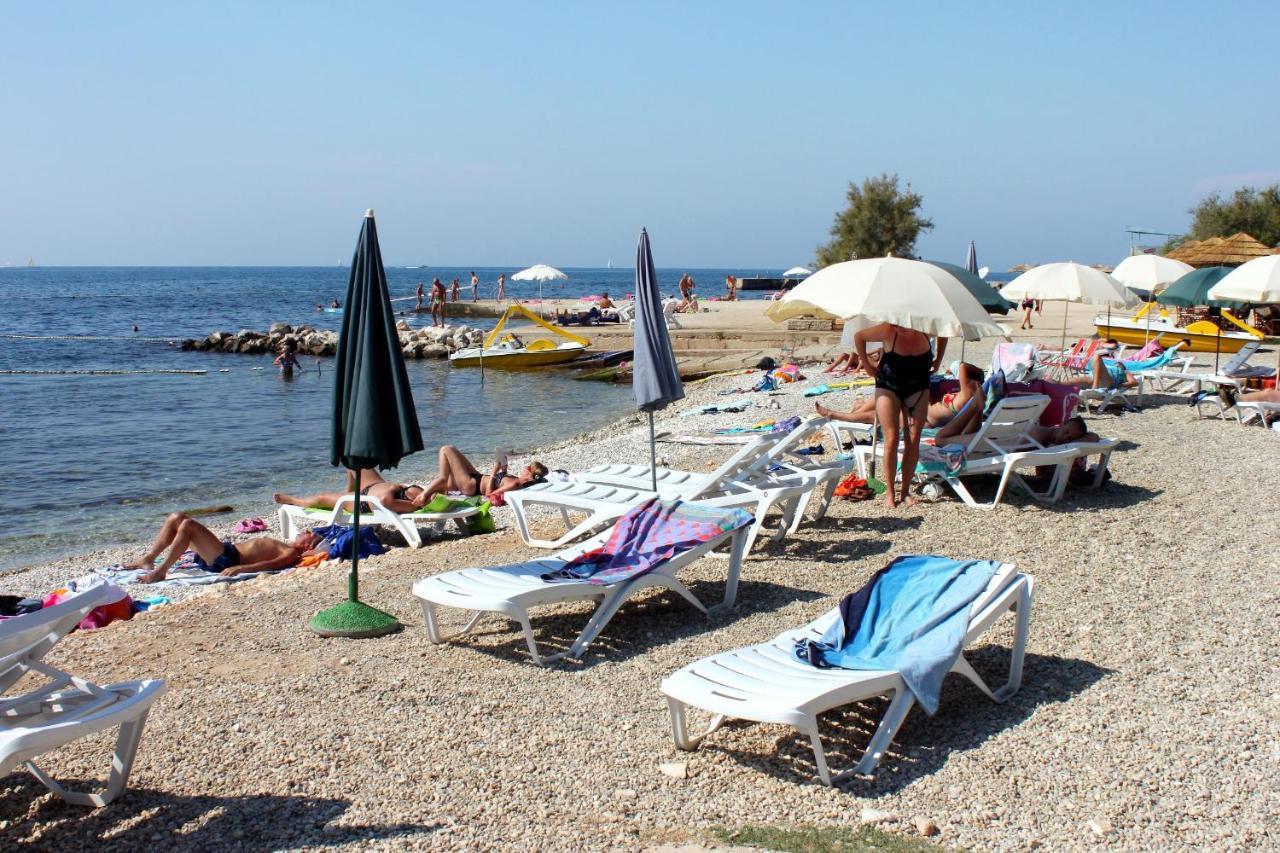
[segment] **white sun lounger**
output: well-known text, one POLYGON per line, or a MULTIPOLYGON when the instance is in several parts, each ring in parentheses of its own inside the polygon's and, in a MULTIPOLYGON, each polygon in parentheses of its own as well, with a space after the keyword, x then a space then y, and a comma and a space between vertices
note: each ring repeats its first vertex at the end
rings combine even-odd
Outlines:
POLYGON ((609 585, 594 584, 584 580, 543 581, 542 576, 560 570, 570 559, 602 545, 610 535, 607 531, 557 554, 513 565, 456 570, 417 581, 411 590, 421 601, 427 633, 432 643, 443 643, 469 633, 487 613, 497 613, 520 624, 532 659, 541 666, 566 657, 578 659, 626 600, 641 589, 658 586, 675 591, 704 614, 710 612, 676 576, 678 571, 731 540, 725 592, 722 602, 712 610, 730 609, 736 600, 741 564, 748 540, 748 528, 743 527, 677 555, 644 575, 609 585), (568 651, 547 655, 539 653, 528 613, 531 607, 561 602, 595 599, 600 603, 568 651), (461 630, 450 636, 443 635, 434 612, 437 605, 476 611, 476 615, 461 630))
POLYGON ((164 680, 133 681, 100 686, 45 664, 41 659, 94 608, 110 599, 107 586, 93 586, 54 606, 0 623, 0 693, 7 691, 25 675, 42 676, 48 681, 21 694, 0 696, 0 777, 23 764, 39 781, 64 800, 75 805, 104 806, 124 792, 151 704, 166 690, 164 680), (100 794, 68 791, 35 763, 36 758, 87 736, 119 726, 108 782, 100 794))
MULTIPOLYGON (((692 663, 662 681, 661 690, 668 700, 674 742, 679 749, 692 750, 730 719, 791 725, 810 738, 819 779, 828 786, 852 774, 872 774, 915 701, 899 672, 886 670, 872 671, 816 668, 793 657, 796 638, 818 639, 840 614, 836 608, 804 628, 785 632, 770 642, 725 652, 692 663), (833 776, 828 767, 819 732, 818 716, 828 710, 892 693, 892 700, 856 767, 833 776), (699 708, 715 716, 702 735, 689 735, 687 707, 699 708)), ((970 646, 1006 612, 1014 611, 1017 619, 1007 683, 992 691, 961 654, 950 671, 963 675, 995 702, 1004 702, 1020 688, 1028 631, 1034 579, 1018 572, 1012 564, 1004 564, 998 570, 985 591, 972 605, 964 646, 970 646)))
MULTIPOLYGON (((964 503, 972 507, 989 510, 1000 503, 1009 485, 1013 484, 1040 502, 1051 503, 1059 498, 1064 487, 1059 478, 1066 478, 1074 459, 1081 453, 1069 445, 1045 448, 1028 433, 1050 401, 1047 395, 1008 396, 999 401, 967 444, 964 466, 957 472, 929 474, 949 486, 964 503), (972 496, 962 478, 993 473, 1001 478, 991 503, 980 503, 972 496), (1038 491, 1029 484, 1018 471, 1053 465, 1056 472, 1048 488, 1038 491)), ((864 477, 869 469, 869 462, 877 448, 860 444, 855 450, 860 473, 864 477)))
MULTIPOLYGON (((815 458, 798 453, 816 435, 820 436, 830 423, 826 417, 810 417, 790 432, 767 434, 733 455, 712 473, 700 473, 662 468, 657 469, 658 492, 665 497, 677 497, 693 489, 692 499, 700 500, 752 486, 763 488, 768 486, 803 487, 800 501, 787 528, 792 533, 802 521, 812 495, 820 492, 818 506, 813 516, 816 521, 825 515, 836 487, 852 467, 846 462, 824 463, 815 458)), ((649 488, 653 480, 652 469, 644 465, 607 464, 595 466, 578 477, 584 481, 640 489, 649 488)))
MULTIPOLYGON (((642 481, 623 475, 637 470, 650 471, 646 466, 603 466, 607 471, 593 470, 592 480, 581 474, 568 482, 537 484, 506 493, 504 497, 513 512, 518 532, 525 543, 534 547, 558 548, 609 525, 631 508, 656 495, 642 481), (566 531, 554 539, 544 539, 533 535, 530 517, 530 507, 543 506, 558 510, 566 531), (586 518, 575 525, 570 512, 584 513, 586 518)), ((715 471, 706 475, 658 469, 659 496, 669 499, 694 500, 715 506, 745 508, 757 517, 748 534, 748 551, 765 527, 770 512, 776 508, 782 515, 782 522, 774 537, 781 537, 791 527, 802 499, 816 484, 816 478, 786 482, 741 480, 745 468, 783 440, 783 434, 764 434, 740 449, 715 471)))
POLYGON ((1172 394, 1182 393, 1193 394, 1201 391, 1204 384, 1227 385, 1238 389, 1245 376, 1247 362, 1260 349, 1261 341, 1248 341, 1214 373, 1193 372, 1187 364, 1180 370, 1152 370, 1138 373, 1140 400, 1144 392, 1153 392, 1172 394))
MULTIPOLYGON (((479 507, 471 506, 445 512, 434 513, 428 512, 400 513, 391 512, 377 497, 366 495, 361 497, 361 525, 387 525, 397 530, 411 547, 418 548, 423 546, 423 540, 417 528, 421 524, 435 525, 441 531, 451 520, 464 535, 470 534, 465 520, 479 512, 479 507)), ((296 535, 296 528, 299 524, 322 525, 349 524, 354 506, 354 495, 349 494, 341 497, 332 509, 304 508, 291 505, 282 505, 278 511, 282 539, 289 540, 296 535)))

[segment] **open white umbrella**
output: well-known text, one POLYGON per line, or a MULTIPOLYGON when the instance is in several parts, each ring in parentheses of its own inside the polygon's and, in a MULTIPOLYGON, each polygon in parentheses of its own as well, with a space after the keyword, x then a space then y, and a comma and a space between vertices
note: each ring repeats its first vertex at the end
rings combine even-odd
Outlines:
MULTIPOLYGON (((1208 291, 1208 296, 1215 300, 1269 304, 1280 303, 1280 254, 1256 258, 1245 263, 1226 275, 1208 291)), ((1277 377, 1280 378, 1280 346, 1276 346, 1277 377)))
POLYGON ((807 277, 812 274, 812 271, 806 267, 796 266, 785 271, 782 275, 783 278, 800 278, 807 277))
MULTIPOLYGON (((1152 254, 1140 254, 1130 256, 1121 261, 1112 271, 1111 276, 1127 287, 1148 292, 1148 301, 1152 301, 1157 293, 1194 269, 1188 264, 1174 259, 1152 254)), ((1146 312, 1148 330, 1146 337, 1150 337, 1151 305, 1146 312)), ((1110 326, 1110 308, 1108 307, 1107 325, 1110 326)))
MULTIPOLYGON (((987 336, 1008 337, 1004 328, 990 319, 985 309, 961 282, 944 269, 926 262, 888 257, 856 260, 834 264, 814 273, 766 311, 766 316, 779 322, 802 314, 841 318, 860 327, 885 322, 922 332, 931 336, 977 340, 987 336)), ((875 444, 878 433, 878 419, 873 419, 872 466, 869 479, 875 480, 875 444)), ((888 471, 889 488, 893 488, 894 471, 888 471)))
POLYGON ((569 276, 556 268, 543 264, 537 264, 516 273, 511 277, 513 281, 537 281, 539 285, 539 314, 545 316, 542 305, 542 282, 556 280, 568 280, 569 276))
POLYGON ((856 260, 833 264, 811 275, 768 309, 765 314, 776 322, 803 315, 814 315, 848 320, 859 317, 871 323, 887 322, 939 337, 959 337, 974 341, 987 336, 1006 337, 1005 329, 990 319, 982 305, 953 275, 934 265, 920 261, 888 257, 856 260))
POLYGON ((1149 291, 1153 294, 1194 270, 1190 265, 1178 260, 1154 254, 1139 254, 1127 257, 1118 264, 1111 273, 1111 277, 1130 288, 1149 291))
MULTIPOLYGON (((1107 273, 1081 264, 1065 262, 1046 264, 1034 267, 1016 278, 1000 291, 1001 296, 1016 303, 1026 298, 1053 301, 1073 302, 1105 307, 1129 308, 1141 302, 1137 295, 1107 273)), ((1062 345, 1065 350, 1066 323, 1068 311, 1064 310, 1062 345)))

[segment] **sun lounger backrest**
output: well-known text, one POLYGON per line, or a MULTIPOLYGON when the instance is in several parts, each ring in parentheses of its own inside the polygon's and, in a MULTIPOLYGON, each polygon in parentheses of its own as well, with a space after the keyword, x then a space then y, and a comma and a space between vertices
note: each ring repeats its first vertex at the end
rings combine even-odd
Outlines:
POLYGON ((1039 444, 1029 436, 1029 429, 1036 424, 1042 412, 1049 402, 1049 397, 1044 395, 1030 396, 1007 397, 999 401, 987 417, 982 426, 970 442, 967 453, 970 458, 981 458, 1039 448, 1039 444))
POLYGON ((109 590, 104 584, 84 590, 53 606, 0 623, 0 693, 4 692, 23 675, 24 671, 20 665, 39 660, 64 636, 72 631, 89 612, 109 598, 109 590))
POLYGON ((776 460, 781 460, 803 448, 803 443, 813 433, 820 430, 825 430, 829 422, 828 418, 816 416, 805 419, 798 427, 786 434, 774 445, 758 459, 745 469, 754 472, 766 468, 776 460))
POLYGON ((685 499, 695 499, 705 493, 721 489, 725 484, 735 480, 753 471, 767 459, 778 445, 787 437, 790 433, 775 432, 762 434, 749 443, 743 446, 710 474, 695 494, 688 495, 685 499))
POLYGON ((1245 343, 1237 353, 1222 366, 1221 373, 1226 376, 1230 376, 1236 371, 1240 370, 1261 346, 1261 341, 1254 340, 1245 343))

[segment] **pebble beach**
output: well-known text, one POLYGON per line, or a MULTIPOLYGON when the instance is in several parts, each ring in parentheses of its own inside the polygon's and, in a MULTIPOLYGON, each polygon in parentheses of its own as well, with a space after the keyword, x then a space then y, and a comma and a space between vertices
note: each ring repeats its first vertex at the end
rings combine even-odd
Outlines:
MULTIPOLYGON (((1181 398, 1156 395, 1134 414, 1087 416, 1091 430, 1125 442, 1110 462, 1114 479, 1100 491, 1072 489, 1052 507, 1015 495, 991 513, 966 507, 952 497, 890 511, 879 501, 835 503, 826 517, 778 543, 762 542, 745 563, 736 609, 704 618, 673 593, 645 592, 624 606, 582 660, 544 669, 531 664, 518 628, 495 616, 465 641, 430 644, 409 586, 420 577, 460 568, 515 562, 544 553, 522 546, 505 509, 495 509, 498 533, 462 538, 450 533, 418 550, 400 547, 361 563, 362 597, 401 619, 403 632, 374 640, 321 640, 306 629, 307 618, 345 595, 345 562, 222 586, 162 591, 173 603, 97 632, 77 632, 56 645, 48 661, 99 683, 161 676, 169 688, 151 712, 127 794, 108 807, 91 811, 63 804, 25 772, 0 778, 0 845, 9 850, 135 849, 144 842, 179 849, 636 849, 717 845, 713 832, 749 826, 876 826, 953 849, 1260 849, 1280 840, 1280 689, 1273 654, 1280 631, 1279 522, 1271 504, 1280 469, 1276 432, 1197 417, 1181 398), (1022 690, 996 706, 962 678, 948 678, 937 716, 914 709, 876 773, 833 789, 818 785, 808 740, 786 726, 729 724, 691 754, 673 747, 660 680, 693 659, 771 638, 819 616, 896 556, 913 552, 1013 562, 1037 580, 1022 690)), ((802 390, 822 381, 813 365, 806 380, 771 394, 724 394, 755 382, 752 375, 725 375, 687 386, 687 399, 658 415, 658 430, 690 433, 813 412, 802 390), (741 396, 757 398, 757 405, 738 414, 680 417, 680 411, 741 396)), ((647 424, 635 416, 523 456, 572 471, 609 461, 647 462, 647 424)), ((94 567, 137 556, 138 549, 92 553, 5 575, 7 593, 37 595, 94 567)), ((829 759, 840 769, 857 760, 880 703, 824 716, 829 759)), ((102 734, 48 757, 45 766, 63 780, 101 779, 111 740, 102 734)), ((583 626, 591 606, 577 603, 534 612, 539 643, 563 648, 583 626)), ((998 683, 1008 656, 1013 620, 1005 618, 968 654, 976 669, 998 683)), ((707 471, 735 448, 663 443, 659 464, 707 471)), ((718 599, 725 563, 707 558, 681 574, 701 599, 718 599)), ((405 477, 432 471, 434 459, 408 459, 405 477)), ((991 345, 969 345, 968 360, 985 365, 991 345)), ((848 406, 851 391, 817 398, 834 409, 848 406)), ((276 528, 271 506, 252 508, 276 528)))

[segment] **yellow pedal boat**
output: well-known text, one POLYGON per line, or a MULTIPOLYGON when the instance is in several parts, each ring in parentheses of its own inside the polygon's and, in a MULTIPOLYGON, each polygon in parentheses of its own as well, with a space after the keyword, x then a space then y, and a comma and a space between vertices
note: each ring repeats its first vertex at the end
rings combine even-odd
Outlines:
POLYGON ((506 311, 480 347, 472 347, 458 350, 450 355, 450 363, 456 367, 483 366, 498 369, 522 369, 563 363, 575 359, 590 347, 589 340, 545 321, 521 305, 513 304, 506 311), (513 334, 501 335, 508 320, 517 315, 564 339, 560 342, 541 337, 525 342, 513 334))
POLYGON ((1127 345, 1141 346, 1154 337, 1162 347, 1168 347, 1184 339, 1190 339, 1190 347, 1183 346, 1182 351, 1236 353, 1248 342, 1262 340, 1262 333, 1233 315, 1228 309, 1222 309, 1221 316, 1236 328, 1220 329, 1212 321, 1200 320, 1181 328, 1163 308, 1149 318, 1145 316, 1155 303, 1148 303, 1131 318, 1112 316, 1109 320, 1105 314, 1096 315, 1095 320, 1097 334, 1104 339, 1110 338, 1127 345))

